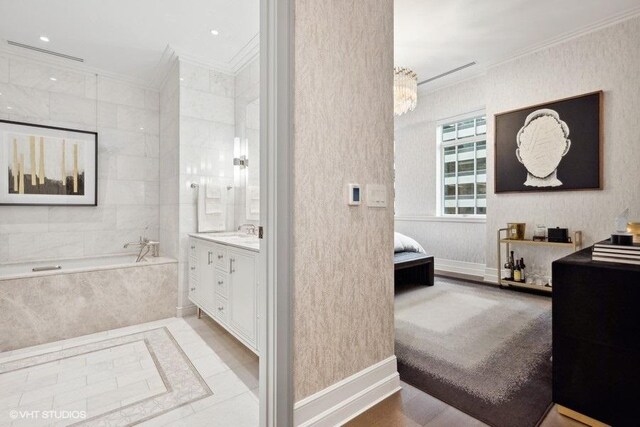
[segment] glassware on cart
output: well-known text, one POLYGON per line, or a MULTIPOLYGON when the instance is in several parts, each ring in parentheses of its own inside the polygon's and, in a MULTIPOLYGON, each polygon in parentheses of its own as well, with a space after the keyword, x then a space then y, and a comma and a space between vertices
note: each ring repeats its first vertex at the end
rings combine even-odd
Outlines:
POLYGON ((546 227, 543 225, 536 225, 533 235, 533 241, 545 241, 546 239, 546 227))

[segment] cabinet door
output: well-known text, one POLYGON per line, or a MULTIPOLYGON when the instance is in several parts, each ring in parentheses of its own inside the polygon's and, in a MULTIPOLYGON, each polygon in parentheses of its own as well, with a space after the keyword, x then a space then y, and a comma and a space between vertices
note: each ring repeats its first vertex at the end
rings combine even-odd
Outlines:
POLYGON ((230 268, 228 296, 229 294, 229 324, 236 332, 240 334, 255 347, 256 343, 256 325, 257 321, 256 304, 256 258, 254 253, 246 251, 229 250, 229 256, 230 268))
POLYGON ((208 242, 200 241, 197 244, 197 254, 198 282, 196 292, 196 297, 204 310, 212 314, 215 308, 214 293, 215 293, 214 280, 214 276, 215 266, 213 258, 214 254, 214 246, 208 242))
POLYGON ((196 240, 190 237, 189 246, 189 272, 188 287, 189 285, 188 294, 190 299, 195 303, 197 302, 199 305, 197 292, 198 291, 199 273, 198 263, 199 259, 197 250, 198 248, 198 244, 196 240))

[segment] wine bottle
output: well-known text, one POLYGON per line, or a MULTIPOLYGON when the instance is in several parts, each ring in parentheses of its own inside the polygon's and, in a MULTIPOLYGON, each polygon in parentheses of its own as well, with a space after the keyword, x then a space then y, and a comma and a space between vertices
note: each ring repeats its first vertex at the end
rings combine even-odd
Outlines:
POLYGON ((525 282, 526 280, 526 272, 525 274, 526 268, 523 257, 520 260, 521 278, 521 282, 525 282))
POLYGON ((521 280, 521 272, 520 265, 519 261, 516 261, 513 280, 516 282, 520 282, 521 280))
POLYGON ((510 254, 509 265, 510 263, 510 280, 514 281, 515 266, 514 251, 511 251, 510 254))

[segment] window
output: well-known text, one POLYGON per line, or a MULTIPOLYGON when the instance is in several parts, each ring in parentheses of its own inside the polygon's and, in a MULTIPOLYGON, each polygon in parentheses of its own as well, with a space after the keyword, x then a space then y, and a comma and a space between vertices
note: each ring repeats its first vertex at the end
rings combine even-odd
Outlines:
POLYGON ((438 126, 438 137, 441 149, 441 171, 442 215, 486 215, 486 117, 482 115, 438 126))

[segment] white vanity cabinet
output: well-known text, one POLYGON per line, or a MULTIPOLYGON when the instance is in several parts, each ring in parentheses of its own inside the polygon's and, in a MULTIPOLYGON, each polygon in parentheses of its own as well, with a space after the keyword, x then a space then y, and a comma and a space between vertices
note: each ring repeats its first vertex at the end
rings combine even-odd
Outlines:
POLYGON ((257 333, 258 329, 257 290, 257 277, 256 279, 258 253, 254 250, 233 246, 203 238, 190 236, 189 297, 191 301, 257 354, 258 350, 257 333))

